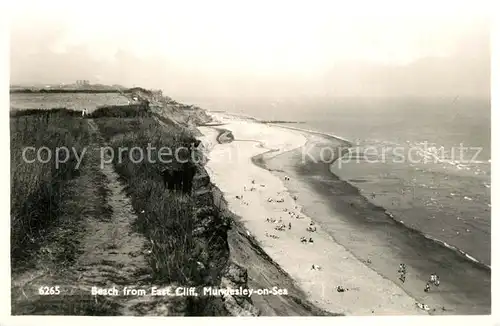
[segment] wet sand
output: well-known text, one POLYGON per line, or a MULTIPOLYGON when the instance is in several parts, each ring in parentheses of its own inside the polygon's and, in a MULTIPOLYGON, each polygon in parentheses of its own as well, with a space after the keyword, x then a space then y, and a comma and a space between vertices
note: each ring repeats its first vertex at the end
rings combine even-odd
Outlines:
MULTIPOLYGON (((432 314, 491 314, 491 270, 482 265, 478 264, 432 240, 428 239, 420 232, 409 229, 386 214, 384 209, 373 204, 359 193, 358 189, 336 177, 330 170, 329 164, 317 163, 309 159, 303 161, 301 149, 288 152, 276 155, 269 153, 258 156, 253 160, 256 164, 271 171, 276 176, 282 178, 286 175, 291 178, 291 182, 287 182, 287 189, 298 197, 298 201, 306 214, 313 217, 337 243, 341 244, 373 270, 397 284, 418 301, 425 303, 436 309, 432 314), (440 276, 441 284, 438 288, 434 287, 427 293, 422 290, 431 273, 436 273, 440 276), (399 281, 397 270, 400 263, 406 263, 408 271, 405 283, 399 281)), ((322 147, 340 144, 337 140, 327 137, 315 135, 309 136, 307 145, 314 148, 308 152, 316 156, 322 147)))

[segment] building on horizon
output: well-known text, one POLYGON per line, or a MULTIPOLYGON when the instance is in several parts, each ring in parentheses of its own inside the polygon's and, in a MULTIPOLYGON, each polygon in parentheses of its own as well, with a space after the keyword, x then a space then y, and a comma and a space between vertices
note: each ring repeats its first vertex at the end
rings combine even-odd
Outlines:
POLYGON ((76 83, 77 87, 80 87, 89 86, 90 84, 88 80, 77 80, 76 83))

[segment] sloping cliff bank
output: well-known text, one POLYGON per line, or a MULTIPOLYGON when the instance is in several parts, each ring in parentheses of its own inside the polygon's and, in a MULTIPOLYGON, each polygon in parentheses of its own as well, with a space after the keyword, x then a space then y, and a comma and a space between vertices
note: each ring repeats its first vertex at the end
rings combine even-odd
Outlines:
MULTIPOLYGON (((265 290, 267 294, 236 295, 226 294, 219 296, 202 296, 188 299, 186 312, 191 315, 268 316, 299 316, 334 315, 316 307, 307 300, 304 292, 298 287, 293 279, 262 250, 257 241, 250 236, 238 217, 229 210, 221 191, 212 182, 204 166, 205 159, 200 161, 193 185, 193 196, 199 208, 194 217, 194 236, 200 252, 198 259, 202 266, 204 278, 203 285, 223 289, 240 289, 265 290), (274 295, 273 289, 286 290, 286 294, 274 295)), ((156 120, 167 129, 171 126, 182 129, 196 137, 203 136, 197 127, 212 124, 212 117, 201 108, 181 104, 158 93, 138 89, 130 94, 142 101, 146 100, 156 120)), ((204 157, 207 149, 200 145, 198 155, 204 157)))
MULTIPOLYGON (((193 217, 193 237, 197 247, 196 259, 201 279, 197 283, 198 293, 203 293, 200 297, 188 297, 185 306, 185 315, 204 316, 257 316, 261 314, 260 310, 254 306, 252 298, 240 293, 222 293, 218 296, 211 294, 203 295, 206 289, 211 287, 215 291, 219 289, 248 289, 248 274, 245 266, 238 261, 231 259, 229 232, 232 222, 220 205, 220 200, 215 200, 215 193, 219 193, 217 187, 213 185, 207 172, 203 166, 204 158, 200 162, 197 166, 197 171, 193 181, 193 196, 197 209, 193 217)), ((211 117, 202 109, 184 105, 162 96, 156 97, 141 89, 131 94, 143 101, 147 99, 150 108, 156 121, 165 128, 175 127, 195 136, 202 135, 197 126, 211 122, 211 117)), ((203 158, 205 153, 202 147, 197 150, 196 156, 203 158)))
MULTIPOLYGON (((199 250, 198 262, 204 279, 202 283, 204 288, 211 287, 215 290, 231 288, 233 289, 248 288, 248 276, 245 268, 230 259, 230 249, 228 243, 228 232, 231 222, 214 200, 214 192, 217 188, 211 183, 209 176, 203 166, 199 165, 193 184, 194 198, 198 208, 193 221, 194 225, 193 236, 199 250)), ((187 308, 190 315, 207 316, 257 316, 261 313, 253 304, 252 300, 248 296, 223 292, 220 296, 206 295, 199 297, 189 297, 187 308)), ((204 289, 200 289, 198 293, 204 293, 204 289)))
POLYGON ((178 102, 167 96, 163 96, 162 91, 152 91, 139 88, 132 88, 123 94, 131 100, 137 99, 140 102, 147 102, 152 113, 163 123, 180 128, 184 128, 196 136, 201 136, 200 131, 195 127, 208 123, 212 121, 212 119, 206 112, 206 111, 196 106, 183 104, 178 102))
POLYGON ((194 185, 195 190, 194 195, 200 207, 213 207, 217 208, 217 213, 203 217, 198 216, 195 223, 199 224, 195 236, 209 233, 213 235, 222 228, 226 233, 226 243, 222 245, 226 250, 221 250, 208 243, 208 251, 213 255, 204 262, 208 265, 214 265, 215 277, 218 271, 220 279, 219 287, 236 289, 240 288, 256 290, 269 290, 268 294, 261 295, 254 293, 249 296, 226 295, 221 297, 221 301, 199 301, 200 313, 207 314, 223 314, 221 310, 213 310, 215 305, 220 304, 229 316, 333 316, 337 315, 318 308, 308 301, 304 292, 298 287, 293 279, 261 249, 257 241, 249 235, 237 216, 230 211, 222 193, 210 180, 208 173, 203 166, 199 166, 194 185), (285 295, 272 295, 273 290, 287 290, 285 295))

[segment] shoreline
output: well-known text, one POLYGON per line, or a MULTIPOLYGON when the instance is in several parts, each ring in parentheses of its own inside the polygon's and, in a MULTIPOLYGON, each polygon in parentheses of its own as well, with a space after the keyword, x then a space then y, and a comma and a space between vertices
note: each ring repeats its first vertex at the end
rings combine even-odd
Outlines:
MULTIPOLYGON (((288 129, 305 134, 316 135, 327 140, 333 140, 342 143, 341 148, 342 155, 335 157, 329 165, 333 164, 341 157, 345 154, 345 150, 349 150, 353 142, 340 136, 324 132, 289 126, 261 121, 257 118, 249 115, 234 113, 228 113, 224 111, 209 111, 244 120, 247 119, 255 123, 260 123, 278 128, 288 129)), ((479 267, 491 271, 491 266, 481 261, 474 257, 469 253, 456 246, 450 244, 445 241, 441 240, 430 235, 415 228, 410 227, 398 219, 385 207, 369 202, 375 207, 384 211, 386 216, 410 231, 422 236, 448 250, 452 251, 461 257, 475 264, 479 267)), ((270 170, 265 166, 265 162, 264 156, 266 156, 267 152, 259 154, 252 158, 252 162, 263 169, 270 170)), ((330 173, 340 180, 359 190, 355 184, 341 178, 336 173, 330 173)), ((229 131, 230 130, 222 129, 221 130, 229 131)))
MULTIPOLYGON (((206 167, 211 179, 223 193, 228 203, 228 207, 234 214, 238 215, 250 235, 256 238, 263 250, 293 278, 306 293, 310 301, 318 307, 334 313, 350 315, 390 315, 405 314, 420 315, 429 313, 416 307, 417 302, 396 285, 366 266, 342 246, 337 243, 318 225, 315 233, 309 233, 305 230, 310 223, 314 223, 311 217, 301 214, 299 219, 290 217, 291 211, 300 212, 300 208, 280 180, 270 172, 255 165, 251 158, 256 155, 266 152, 278 155, 303 146, 306 142, 306 138, 298 132, 283 131, 281 138, 277 128, 260 124, 254 132, 260 135, 258 139, 249 137, 255 125, 247 125, 242 121, 230 123, 225 127, 234 133, 235 142, 213 147, 206 167), (283 232, 273 230, 274 225, 266 223, 265 216, 273 216, 283 218, 285 222, 293 224, 292 228, 283 232), (240 160, 237 165, 228 166, 222 156, 221 148, 226 148, 228 152, 237 151, 240 160), (267 198, 274 193, 279 195, 285 201, 269 203, 267 198), (315 239, 312 244, 303 244, 299 239, 302 234, 315 239), (251 179, 255 180, 256 187, 263 187, 253 191, 246 191, 242 188, 251 186, 251 179), (250 142, 266 142, 265 148, 256 146, 250 142), (267 132, 274 136, 269 138, 265 137, 267 132), (294 256, 290 257, 289 252, 295 252, 294 256), (273 239, 270 233, 278 237, 273 239), (293 136, 292 140, 285 138, 293 136)), ((206 135, 211 133, 209 129, 202 128, 201 132, 206 135)))
MULTIPOLYGON (((491 271, 491 266, 477 259, 470 254, 458 247, 447 243, 448 242, 443 241, 415 228, 410 227, 400 220, 386 208, 380 205, 370 202, 371 205, 378 210, 382 210, 387 217, 391 219, 396 223, 408 230, 426 238, 427 239, 444 248, 454 252, 462 258, 466 259, 481 268, 491 271)), ((255 156, 252 160, 255 164, 264 169, 269 170, 266 166, 266 159, 262 157, 267 153, 263 153, 255 156)), ((319 132, 305 130, 301 130, 298 128, 292 128, 307 133, 312 133, 317 134, 326 139, 331 137, 337 140, 337 137, 319 132)), ((330 172, 333 176, 355 188, 359 191, 359 188, 348 180, 343 179, 335 173, 330 172)), ((336 157, 329 165, 333 164, 341 157, 336 157)), ((288 128, 290 127, 275 125, 279 128, 288 128)), ((358 194, 368 200, 368 199, 360 193, 358 194)))
MULTIPOLYGON (((383 210, 385 215, 396 223, 408 230, 426 238, 434 243, 454 252, 462 258, 466 259, 472 263, 476 264, 479 268, 483 268, 491 272, 491 266, 481 261, 474 257, 469 253, 456 246, 450 244, 415 228, 410 227, 400 220, 397 219, 395 215, 390 212, 386 207, 370 202, 377 210, 383 210)), ((280 128, 292 129, 301 132, 319 135, 327 140, 331 138, 338 141, 344 142, 347 149, 352 146, 349 141, 334 135, 316 131, 312 131, 304 129, 278 125, 274 125, 275 127, 280 128)), ((354 184, 342 178, 333 172, 330 171, 331 175, 346 183, 360 191, 360 189, 354 184)), ((254 163, 259 165, 262 169, 268 169, 265 165, 264 158, 261 162, 255 161, 254 163)), ((334 164, 341 156, 339 157, 335 157, 329 165, 334 164)), ((358 194, 368 200, 368 199, 360 193, 358 194)), ((257 155, 259 156, 263 156, 267 153, 257 155)))
MULTIPOLYGON (((407 227, 402 223, 394 219, 388 211, 368 201, 370 208, 378 213, 383 213, 387 219, 391 219, 395 223, 397 223, 399 228, 405 228, 419 236, 424 237, 426 241, 431 242, 435 245, 441 246, 442 250, 438 250, 440 252, 444 250, 448 251, 466 261, 466 265, 470 263, 477 265, 477 267, 485 269, 487 273, 491 273, 489 267, 480 263, 476 263, 468 258, 465 254, 461 254, 458 250, 456 251, 439 242, 439 240, 430 239, 422 232, 407 227)), ((275 169, 266 165, 266 161, 275 159, 280 160, 278 156, 286 156, 288 153, 293 152, 293 149, 289 151, 282 151, 270 149, 269 150, 252 155, 250 159, 253 165, 263 169, 275 177, 283 179, 284 170, 279 168, 275 169), (278 153, 274 152, 278 151, 278 153)), ((334 140, 338 143, 346 144, 344 139, 340 139, 331 135, 326 135, 320 132, 313 132, 314 136, 315 137, 319 136, 325 140, 334 140)), ((364 264, 366 268, 368 268, 376 272, 383 277, 386 278, 386 273, 380 273, 380 270, 373 269, 375 268, 369 265, 364 258, 354 255, 358 261, 364 264)), ((302 134, 311 135, 308 131, 302 130, 298 128, 276 125, 272 125, 271 128, 275 128, 278 127, 286 130, 287 129, 298 132, 302 134)), ((449 314, 450 304, 442 304, 443 309, 442 312, 438 312, 437 308, 431 313, 435 314, 449 314), (447 305, 447 309, 445 309, 445 305, 447 305)), ((480 308, 466 309, 468 313, 477 314, 478 312, 482 313, 484 310, 480 308)), ((297 189, 291 189, 290 184, 286 186, 285 192, 297 194, 297 189)), ((341 246, 351 253, 354 253, 345 246, 346 245, 340 243, 333 237, 335 244, 341 246)), ((436 299, 437 301, 432 305, 436 307, 444 301, 436 299)), ((343 182, 354 188, 354 186, 347 182, 339 178, 340 182, 343 182)), ((490 312, 491 306, 491 301, 490 306, 485 308, 490 312)), ((413 291, 408 292, 405 290, 412 298, 416 297, 409 294, 413 291)), ((393 284, 399 287, 396 280, 391 280, 397 284, 393 284)), ((307 209, 300 209, 307 214, 307 209)), ((308 214, 314 219, 314 214, 308 214)), ((226 115, 223 116, 236 116, 230 114, 226 115)), ((233 119, 229 119, 225 121, 228 122, 233 119)), ((241 116, 237 116, 238 119, 241 119, 241 116)), ((358 193, 359 197, 363 195, 358 193)), ((418 297, 415 302, 419 301, 418 297)), ((258 124, 262 124, 263 123, 256 122, 258 124)), ((236 136, 236 140, 238 143, 238 139, 236 136)), ((283 160, 279 161, 283 164, 283 160)), ((255 122, 251 119, 250 120, 251 122, 255 122)), ((454 311, 455 315, 458 312, 454 311)), ((434 300, 428 299, 431 301, 436 301, 434 300)), ((246 121, 246 118, 242 119, 246 121)))

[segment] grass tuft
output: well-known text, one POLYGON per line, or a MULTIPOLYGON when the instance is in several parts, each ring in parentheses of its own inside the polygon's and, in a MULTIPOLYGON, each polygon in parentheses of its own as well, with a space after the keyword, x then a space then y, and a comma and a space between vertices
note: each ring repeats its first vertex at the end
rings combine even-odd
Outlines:
POLYGON ((76 153, 81 153, 83 149, 89 142, 89 136, 86 121, 80 118, 76 118, 70 110, 62 109, 55 109, 47 111, 29 112, 24 115, 20 114, 10 118, 11 140, 11 255, 13 268, 19 266, 43 241, 51 227, 55 225, 60 213, 61 204, 66 196, 65 187, 66 182, 78 175, 76 153), (70 155, 67 161, 56 166, 54 157, 57 148, 68 147, 70 155), (43 162, 47 159, 47 150, 53 156, 46 164, 37 159, 36 152, 43 147, 47 148, 40 152, 43 162), (22 152, 29 147, 35 148, 25 152, 25 160, 22 152))

